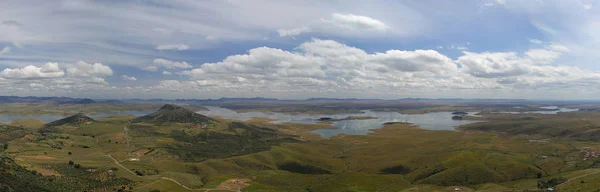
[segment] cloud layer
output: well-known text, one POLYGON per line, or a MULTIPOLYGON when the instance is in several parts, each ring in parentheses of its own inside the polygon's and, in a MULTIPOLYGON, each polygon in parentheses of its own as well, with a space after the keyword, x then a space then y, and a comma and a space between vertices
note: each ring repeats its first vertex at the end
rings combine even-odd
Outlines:
POLYGON ((199 98, 228 96, 311 97, 345 97, 390 98, 406 97, 535 98, 567 99, 574 96, 581 99, 594 99, 600 96, 598 76, 600 43, 598 2, 581 0, 567 1, 468 0, 460 4, 440 1, 272 1, 266 4, 249 1, 117 1, 107 4, 99 1, 35 0, 28 1, 6 0, 0 17, 0 95, 45 95, 107 97, 186 97, 199 98))

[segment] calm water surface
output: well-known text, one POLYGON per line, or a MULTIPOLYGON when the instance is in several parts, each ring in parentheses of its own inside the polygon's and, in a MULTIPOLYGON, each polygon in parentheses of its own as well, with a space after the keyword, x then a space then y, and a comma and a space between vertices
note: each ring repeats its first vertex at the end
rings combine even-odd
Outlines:
POLYGON ((572 112, 579 111, 579 109, 561 108, 557 106, 543 106, 545 107, 540 107, 540 109, 545 109, 547 110, 534 111, 516 112, 498 112, 500 113, 519 114, 526 114, 530 113, 543 114, 556 114, 560 112, 572 112), (550 110, 552 111, 549 111, 550 110))
POLYGON ((275 119, 275 123, 287 122, 311 124, 316 124, 318 119, 322 117, 330 117, 335 119, 339 119, 351 116, 370 116, 378 118, 376 119, 350 120, 337 121, 331 124, 339 129, 321 129, 312 131, 326 138, 340 134, 366 134, 372 129, 381 128, 383 123, 390 122, 402 122, 413 123, 425 129, 436 130, 452 130, 457 126, 473 123, 480 121, 462 120, 457 121, 451 119, 452 115, 451 112, 438 112, 422 114, 403 114, 395 112, 377 112, 364 109, 363 113, 355 113, 328 115, 308 115, 304 114, 294 115, 279 113, 247 112, 241 113, 228 109, 217 107, 207 107, 209 111, 198 111, 198 113, 209 116, 219 116, 223 118, 242 120, 249 120, 255 117, 275 119))

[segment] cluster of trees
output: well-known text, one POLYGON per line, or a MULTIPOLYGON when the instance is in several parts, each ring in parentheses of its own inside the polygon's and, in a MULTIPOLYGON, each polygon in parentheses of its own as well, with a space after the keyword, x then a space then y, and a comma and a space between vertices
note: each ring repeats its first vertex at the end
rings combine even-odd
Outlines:
POLYGON ((3 150, 1 151, 4 151, 8 149, 8 145, 6 142, 5 144, 3 144, 1 149, 3 150))
POLYGON ((138 170, 132 169, 136 174, 136 175, 140 176, 149 175, 155 175, 159 174, 159 170, 155 169, 156 170, 138 170))
POLYGON ((542 189, 553 188, 558 185, 568 180, 562 177, 556 177, 558 178, 553 178, 546 180, 541 180, 543 179, 538 180, 538 184, 537 185, 539 189, 542 189))
POLYGON ((75 164, 74 161, 71 160, 67 163, 70 165, 74 167, 75 168, 81 168, 81 165, 79 164, 75 164))

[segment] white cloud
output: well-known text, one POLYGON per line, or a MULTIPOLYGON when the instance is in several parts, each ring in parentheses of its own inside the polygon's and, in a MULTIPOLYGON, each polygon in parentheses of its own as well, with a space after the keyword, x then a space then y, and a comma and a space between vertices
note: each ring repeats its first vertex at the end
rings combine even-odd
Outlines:
POLYGON ((35 83, 31 83, 30 82, 29 87, 34 88, 40 88, 45 86, 43 84, 35 83))
POLYGON ((386 24, 378 20, 368 17, 359 15, 335 13, 331 15, 331 19, 327 20, 323 19, 324 23, 330 23, 338 27, 354 30, 373 30, 384 31, 390 28, 386 24))
POLYGON ((5 47, 1 50, 0 51, 0 55, 3 55, 10 52, 11 51, 11 47, 7 46, 5 47))
POLYGON ((43 67, 38 67, 31 65, 21 68, 13 69, 9 68, 5 69, 0 73, 0 77, 8 79, 45 79, 62 77, 66 74, 59 67, 57 63, 51 63, 49 62, 42 66, 43 67))
POLYGON ((483 2, 483 6, 490 6, 503 5, 501 6, 506 5, 506 1, 504 0, 484 0, 483 2))
POLYGON ((160 58, 158 58, 153 60, 153 64, 158 67, 163 67, 169 69, 173 69, 178 68, 183 69, 192 68, 192 65, 184 61, 179 62, 173 61, 168 60, 160 58))
POLYGON ((530 39, 530 41, 529 39, 530 43, 537 44, 543 44, 544 42, 538 39, 530 39))
POLYGON ((522 89, 529 90, 547 90, 553 88, 566 89, 596 86, 600 81, 600 73, 590 72, 575 67, 547 65, 556 61, 563 54, 551 46, 540 49, 532 49, 522 53, 512 52, 465 52, 455 61, 435 50, 392 50, 376 53, 368 53, 361 49, 329 40, 314 39, 298 46, 293 52, 267 47, 252 48, 247 54, 229 56, 220 62, 203 64, 198 68, 182 72, 182 74, 190 76, 191 81, 178 81, 177 90, 191 90, 214 91, 218 93, 229 92, 249 93, 254 92, 277 94, 298 91, 316 94, 325 90, 332 93, 367 92, 372 95, 381 94, 397 94, 403 90, 417 91, 470 90, 489 91, 522 89))
POLYGON ((68 68, 67 69, 67 73, 69 76, 78 77, 93 77, 110 76, 114 73, 113 72, 111 68, 107 66, 100 63, 89 64, 83 61, 78 61, 78 62, 72 65, 68 68))
POLYGON ((417 50, 411 51, 391 50, 381 53, 370 54, 360 49, 329 40, 314 39, 302 44, 297 48, 298 52, 293 52, 267 47, 260 47, 249 50, 248 54, 230 56, 218 63, 205 63, 198 68, 182 72, 182 74, 190 76, 197 84, 205 86, 218 86, 213 89, 244 91, 258 90, 269 91, 294 89, 301 90, 313 90, 317 89, 330 90, 343 90, 366 89, 370 87, 429 87, 433 83, 445 81, 442 77, 457 73, 457 67, 451 59, 433 50, 417 50))
POLYGON ((306 27, 299 27, 301 28, 288 29, 290 30, 281 29, 277 30, 278 33, 280 37, 295 36, 300 35, 302 33, 310 32, 311 30, 310 28, 306 27))
POLYGON ((126 75, 122 75, 121 78, 124 80, 132 81, 136 81, 138 79, 135 77, 131 76, 131 77, 126 75))
POLYGON ((469 49, 468 48, 463 46, 457 46, 456 49, 461 51, 465 51, 469 49))
POLYGON ((519 76, 535 73, 539 73, 550 68, 546 67, 540 67, 540 65, 546 65, 554 63, 559 57, 570 50, 564 46, 557 44, 552 44, 542 49, 532 49, 525 51, 524 56, 520 56, 515 52, 486 52, 482 53, 464 52, 464 55, 458 58, 457 62, 464 66, 466 72, 476 77, 491 78, 519 76))
POLYGON ((190 47, 188 45, 182 44, 169 44, 165 45, 159 45, 155 48, 158 50, 188 50, 190 47))
POLYGON ((534 61, 538 64, 549 64, 553 63, 556 59, 560 57, 563 54, 560 52, 554 51, 546 49, 533 49, 526 51, 525 54, 528 58, 534 61))
POLYGON ((167 71, 163 71, 162 74, 165 75, 172 75, 172 72, 167 71))

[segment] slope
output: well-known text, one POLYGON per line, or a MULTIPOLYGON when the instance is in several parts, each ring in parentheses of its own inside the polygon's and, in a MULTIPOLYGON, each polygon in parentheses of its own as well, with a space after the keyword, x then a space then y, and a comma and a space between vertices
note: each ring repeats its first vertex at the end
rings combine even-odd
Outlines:
POLYGON ((151 114, 139 117, 130 121, 133 123, 149 123, 153 124, 172 123, 203 123, 216 122, 216 120, 212 118, 202 115, 196 113, 190 110, 183 107, 171 104, 165 104, 157 111, 151 114))

